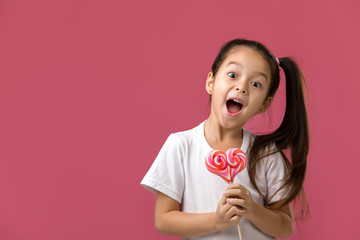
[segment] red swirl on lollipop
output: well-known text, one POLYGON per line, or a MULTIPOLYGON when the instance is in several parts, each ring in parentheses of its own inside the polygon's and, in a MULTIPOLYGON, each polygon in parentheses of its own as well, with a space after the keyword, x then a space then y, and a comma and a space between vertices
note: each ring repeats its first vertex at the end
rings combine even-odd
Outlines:
POLYGON ((208 153, 208 154, 205 160, 205 163, 208 170, 213 173, 219 176, 229 183, 231 179, 231 177, 227 161, 227 159, 226 154, 221 151, 217 150, 213 150, 208 153))
POLYGON ((213 150, 209 152, 205 159, 205 163, 208 170, 224 179, 228 183, 232 183, 236 175, 243 170, 246 166, 247 161, 244 152, 237 148, 232 148, 226 151, 226 155, 224 152, 217 150, 213 150))
POLYGON ((232 183, 235 177, 235 176, 245 168, 247 163, 246 157, 242 150, 241 150, 237 148, 230 148, 232 149, 228 149, 226 153, 227 158, 227 162, 230 168, 229 169, 230 171, 231 181, 232 183))

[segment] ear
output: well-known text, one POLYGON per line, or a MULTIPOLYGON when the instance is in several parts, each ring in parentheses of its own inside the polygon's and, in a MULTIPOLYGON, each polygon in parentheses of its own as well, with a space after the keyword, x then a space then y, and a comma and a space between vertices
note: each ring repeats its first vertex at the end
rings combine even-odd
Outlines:
POLYGON ((207 75, 206 86, 206 90, 209 95, 212 95, 213 91, 214 81, 215 80, 212 72, 209 72, 208 77, 207 75))
POLYGON ((263 113, 268 109, 271 104, 273 100, 273 97, 267 97, 264 102, 260 109, 259 108, 258 114, 262 114, 263 113))

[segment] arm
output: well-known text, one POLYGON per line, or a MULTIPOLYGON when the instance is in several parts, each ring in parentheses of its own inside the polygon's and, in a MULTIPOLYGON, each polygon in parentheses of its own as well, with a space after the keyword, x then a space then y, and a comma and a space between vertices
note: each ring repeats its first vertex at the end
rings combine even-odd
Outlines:
POLYGON ((238 207, 237 210, 237 214, 245 217, 248 219, 263 232, 271 236, 272 236, 284 239, 289 237, 293 231, 293 222, 291 210, 289 204, 281 207, 281 202, 277 202, 273 204, 268 208, 265 207, 253 202, 250 192, 246 188, 239 184, 231 184, 228 188, 224 195, 227 199, 227 203, 238 207))
POLYGON ((159 233, 169 235, 180 237, 194 237, 203 235, 226 229, 239 222, 242 217, 236 214, 236 207, 226 203, 226 198, 223 196, 218 205, 216 212, 212 213, 187 213, 179 211, 179 203, 175 200, 160 192, 158 192, 156 201, 155 214, 155 228, 159 233))

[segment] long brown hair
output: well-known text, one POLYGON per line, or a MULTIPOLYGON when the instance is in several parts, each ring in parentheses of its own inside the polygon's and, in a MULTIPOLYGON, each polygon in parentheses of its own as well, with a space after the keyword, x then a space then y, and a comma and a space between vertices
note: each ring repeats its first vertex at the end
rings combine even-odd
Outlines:
POLYGON ((303 90, 303 85, 306 84, 302 73, 298 65, 293 59, 286 57, 278 59, 280 64, 270 51, 262 44, 255 41, 243 39, 235 39, 223 45, 211 67, 214 77, 231 50, 237 46, 243 46, 251 48, 260 53, 269 64, 271 72, 271 81, 267 97, 273 97, 278 89, 280 80, 280 75, 279 66, 283 69, 286 80, 286 107, 284 117, 279 127, 273 132, 269 134, 256 136, 251 146, 248 158, 248 171, 251 182, 257 191, 262 195, 266 206, 269 200, 260 191, 255 180, 257 163, 263 158, 280 151, 288 169, 288 176, 284 179, 284 183, 278 191, 284 188, 288 191, 286 198, 282 201, 282 205, 288 204, 298 197, 307 204, 302 205, 301 211, 302 215, 308 212, 308 206, 305 197, 303 187, 306 172, 307 158, 309 150, 309 131, 308 120, 303 90), (271 152, 267 151, 275 143, 277 148, 271 152), (284 152, 290 150, 291 162, 284 152))

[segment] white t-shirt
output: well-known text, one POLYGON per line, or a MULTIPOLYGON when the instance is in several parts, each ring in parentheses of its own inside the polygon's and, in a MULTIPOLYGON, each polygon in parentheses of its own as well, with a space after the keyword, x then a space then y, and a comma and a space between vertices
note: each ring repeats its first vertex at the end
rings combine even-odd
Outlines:
MULTIPOLYGON (((204 133, 204 122, 191 130, 175 133, 170 135, 163 146, 151 167, 140 184, 156 194, 159 191, 172 198, 180 203, 181 211, 191 213, 200 213, 215 212, 218 204, 228 184, 223 179, 207 170, 205 163, 205 157, 212 149, 207 142, 204 133)), ((280 187, 287 172, 284 162, 280 153, 277 153, 263 159, 257 167, 256 179, 259 190, 270 199, 269 203, 278 201, 283 198, 284 191, 282 190, 273 195, 280 187)), ((254 226, 248 219, 242 218, 240 222, 243 240, 269 240, 276 239, 263 233, 254 226)), ((240 183, 250 191, 254 202, 264 205, 261 195, 255 190, 250 181, 247 168, 246 168, 235 177, 234 183, 240 183)), ((235 226, 229 229, 191 239, 204 240, 223 240, 238 239, 237 227, 235 226)), ((248 155, 250 143, 254 140, 255 135, 243 128, 243 141, 241 150, 248 155)))

